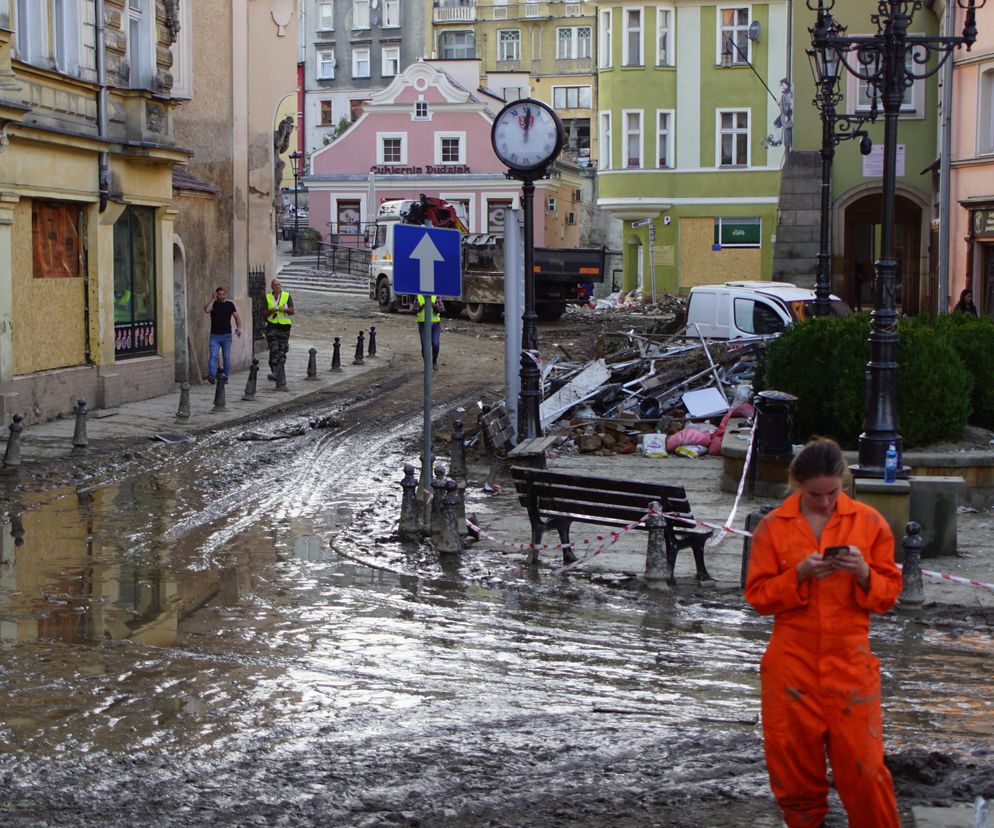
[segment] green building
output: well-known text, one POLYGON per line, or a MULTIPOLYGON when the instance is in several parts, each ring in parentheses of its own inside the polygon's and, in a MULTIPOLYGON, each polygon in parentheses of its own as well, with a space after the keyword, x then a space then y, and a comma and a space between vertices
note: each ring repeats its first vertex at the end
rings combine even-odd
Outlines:
POLYGON ((692 285, 739 279, 769 279, 771 275, 783 152, 773 125, 780 113, 780 81, 788 76, 789 30, 787 0, 760 3, 680 1, 636 4, 622 0, 598 0, 597 5, 598 110, 597 114, 599 206, 623 221, 624 290, 640 287, 642 293, 686 293, 692 285))

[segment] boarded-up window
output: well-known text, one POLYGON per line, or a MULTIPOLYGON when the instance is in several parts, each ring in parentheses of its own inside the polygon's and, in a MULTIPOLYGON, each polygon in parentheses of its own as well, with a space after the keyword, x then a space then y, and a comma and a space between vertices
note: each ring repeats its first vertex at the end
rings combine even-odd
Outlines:
POLYGON ((35 278, 71 278, 81 276, 81 258, 80 235, 81 209, 77 204, 59 202, 33 201, 32 206, 32 227, 33 273, 35 278))

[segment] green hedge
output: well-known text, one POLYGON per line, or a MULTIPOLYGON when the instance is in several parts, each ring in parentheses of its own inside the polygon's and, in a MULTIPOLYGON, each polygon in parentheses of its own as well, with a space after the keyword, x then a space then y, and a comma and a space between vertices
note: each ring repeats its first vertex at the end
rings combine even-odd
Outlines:
MULTIPOLYGON (((756 391, 771 388, 798 395, 793 439, 801 443, 814 434, 832 437, 848 448, 856 448, 865 413, 866 367, 869 357, 870 316, 856 316, 803 321, 769 344, 755 380, 756 391)), ((959 339, 951 332, 963 323, 942 318, 923 317, 900 320, 896 403, 900 432, 907 446, 920 446, 939 440, 959 439, 968 420, 974 382, 954 344, 959 339)))
POLYGON ((988 317, 980 319, 961 313, 955 313, 935 320, 952 344, 973 379, 973 391, 971 400, 972 412, 970 419, 971 424, 994 430, 994 320, 988 317))

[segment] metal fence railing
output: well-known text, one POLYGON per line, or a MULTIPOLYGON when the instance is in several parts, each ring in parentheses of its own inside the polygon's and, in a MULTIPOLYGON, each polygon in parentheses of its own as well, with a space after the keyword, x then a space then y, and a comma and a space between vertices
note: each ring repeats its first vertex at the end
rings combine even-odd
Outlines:
POLYGON ((266 265, 261 265, 248 269, 248 294, 251 300, 252 312, 252 334, 253 342, 264 340, 266 300, 266 265))
POLYGON ((362 276, 368 276, 370 263, 370 249, 337 244, 319 243, 317 254, 317 269, 338 272, 344 272, 362 276))

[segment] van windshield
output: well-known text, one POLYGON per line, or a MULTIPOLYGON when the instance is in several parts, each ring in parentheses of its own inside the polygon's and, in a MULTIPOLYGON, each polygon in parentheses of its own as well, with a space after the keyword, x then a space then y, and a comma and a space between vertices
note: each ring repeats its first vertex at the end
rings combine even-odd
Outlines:
POLYGON ((376 225, 375 241, 373 247, 376 248, 383 247, 386 243, 386 226, 383 224, 376 225))
MULTIPOLYGON (((793 302, 789 303, 791 311, 796 319, 806 319, 815 318, 815 304, 814 300, 805 300, 803 301, 793 302)), ((830 303, 830 316, 837 317, 844 317, 852 315, 852 311, 846 302, 838 299, 833 299, 830 303)))

